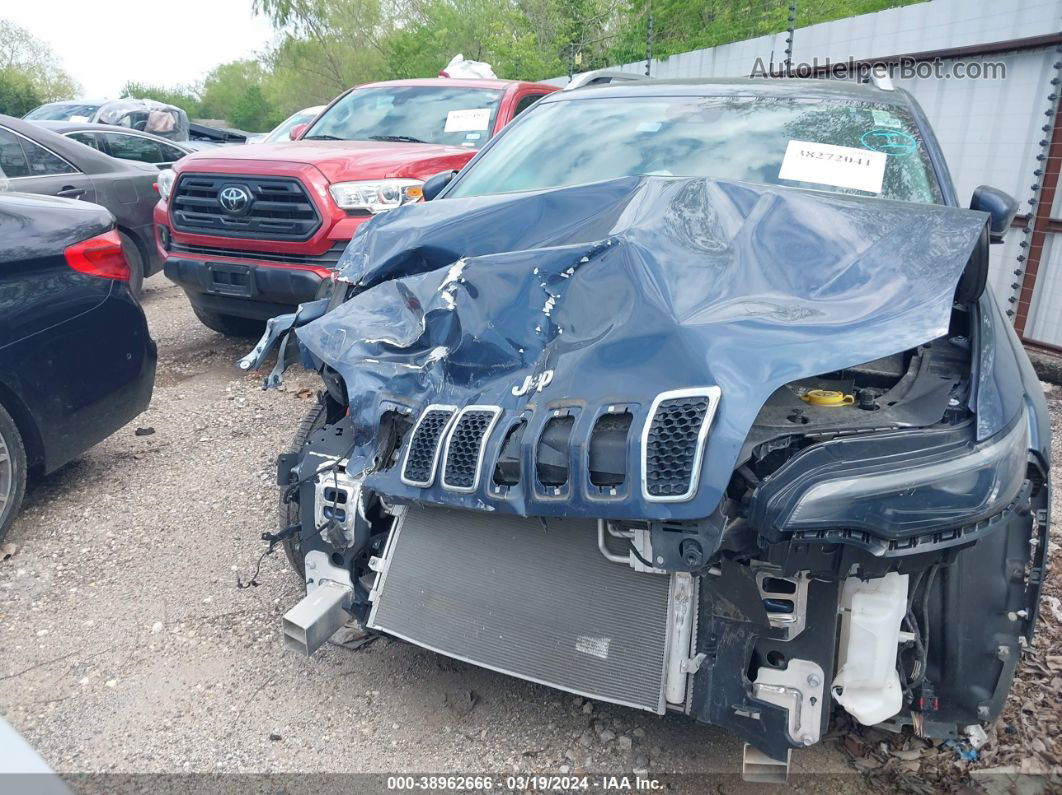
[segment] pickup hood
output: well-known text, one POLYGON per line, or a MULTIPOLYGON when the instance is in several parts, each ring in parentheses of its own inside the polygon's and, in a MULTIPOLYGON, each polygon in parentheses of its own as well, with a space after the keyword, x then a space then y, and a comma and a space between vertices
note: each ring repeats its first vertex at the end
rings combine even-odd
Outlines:
POLYGON ((296 332, 306 352, 341 374, 347 388, 356 441, 351 462, 370 462, 378 445, 380 417, 395 405, 411 408, 415 418, 428 404, 499 406, 503 411, 485 446, 478 491, 460 495, 437 484, 423 490, 402 484, 399 465, 369 475, 365 484, 395 498, 528 515, 685 519, 709 516, 718 505, 746 436, 768 396, 790 381, 853 366, 915 346, 947 333, 955 287, 988 218, 981 212, 715 180, 648 177, 533 193, 446 200, 403 208, 375 218, 351 243, 340 263, 341 278, 361 286, 358 294, 296 332), (641 435, 653 399, 664 390, 717 385, 722 393, 703 457, 699 490, 686 502, 647 502, 641 495, 641 435), (612 495, 590 485, 584 473, 588 440, 595 420, 612 405, 634 415, 627 439, 627 482, 612 495), (557 411, 575 416, 568 442, 572 476, 564 488, 544 493, 532 474, 539 435, 557 411), (499 492, 491 484, 492 467, 507 431, 520 416, 524 418, 522 483, 499 492))
MULTIPOLYGON (((365 141, 298 141, 272 144, 255 144, 206 150, 189 155, 181 160, 181 171, 209 170, 212 164, 222 163, 229 166, 249 161, 257 161, 267 168, 269 163, 278 163, 315 166, 332 183, 349 180, 374 179, 395 176, 429 176, 448 167, 451 162, 458 168, 475 154, 474 150, 440 145, 365 141)), ((246 169, 249 173, 256 172, 252 165, 246 169)))

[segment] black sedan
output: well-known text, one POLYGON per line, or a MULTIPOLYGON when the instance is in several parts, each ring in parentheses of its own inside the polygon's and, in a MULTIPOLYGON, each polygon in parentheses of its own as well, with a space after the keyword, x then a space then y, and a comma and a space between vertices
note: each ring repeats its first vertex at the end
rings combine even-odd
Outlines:
POLYGON ((129 283, 134 294, 138 294, 144 278, 162 269, 162 263, 154 243, 152 211, 158 197, 153 187, 159 172, 152 164, 120 160, 32 123, 0 114, 0 170, 7 176, 12 191, 75 198, 105 206, 116 219, 117 230, 127 254, 131 273, 129 283))
POLYGON ((156 353, 143 310, 129 288, 129 267, 112 215, 98 205, 60 198, 0 192, 0 541, 16 514, 24 492, 27 475, 45 474, 59 468, 130 421, 148 407, 153 389, 156 353))

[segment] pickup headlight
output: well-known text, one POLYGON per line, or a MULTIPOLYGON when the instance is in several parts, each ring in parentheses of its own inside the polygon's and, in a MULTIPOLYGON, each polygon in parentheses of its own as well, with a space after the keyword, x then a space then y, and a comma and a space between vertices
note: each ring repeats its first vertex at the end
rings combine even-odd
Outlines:
POLYGON ((175 172, 171 169, 164 169, 158 173, 157 183, 159 194, 164 201, 168 201, 176 176, 175 172))
POLYGON ((374 214, 380 213, 423 198, 422 181, 409 179, 390 179, 386 180, 346 182, 330 185, 330 192, 338 207, 345 210, 366 210, 374 214))
POLYGON ((1008 431, 978 446, 970 453, 935 463, 821 480, 805 490, 782 523, 785 529, 836 527, 859 528, 881 531, 890 536, 934 528, 952 527, 976 521, 1000 511, 1016 497, 1026 476, 1029 438, 1027 418, 1024 412, 1018 422, 1008 431))

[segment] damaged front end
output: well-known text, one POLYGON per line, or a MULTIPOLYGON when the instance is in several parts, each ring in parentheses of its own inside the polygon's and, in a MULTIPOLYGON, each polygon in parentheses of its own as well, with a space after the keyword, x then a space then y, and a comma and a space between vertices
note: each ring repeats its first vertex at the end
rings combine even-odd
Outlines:
POLYGON ((279 478, 296 520, 286 531, 304 566, 308 595, 285 619, 289 645, 311 654, 352 614, 370 628, 479 665, 586 696, 663 714, 670 709, 727 728, 777 760, 822 738, 834 701, 864 724, 912 725, 922 734, 944 735, 999 714, 1022 646, 1031 640, 1046 546, 1048 487, 1042 398, 1021 387, 1028 369, 992 299, 968 284, 969 262, 988 255, 983 213, 703 179, 631 178, 543 192, 446 201, 398 210, 377 219, 347 249, 333 295, 276 321, 244 365, 255 367, 285 328, 294 328, 303 361, 320 372, 327 386, 316 426, 296 453, 280 457, 279 478))

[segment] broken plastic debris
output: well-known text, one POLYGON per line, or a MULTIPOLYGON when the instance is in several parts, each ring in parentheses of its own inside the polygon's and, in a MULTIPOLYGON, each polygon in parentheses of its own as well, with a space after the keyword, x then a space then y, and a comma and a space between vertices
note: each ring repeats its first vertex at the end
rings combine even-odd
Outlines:
POLYGON ((970 744, 975 750, 981 748, 988 740, 988 736, 983 727, 979 724, 972 724, 965 727, 965 734, 970 744))

